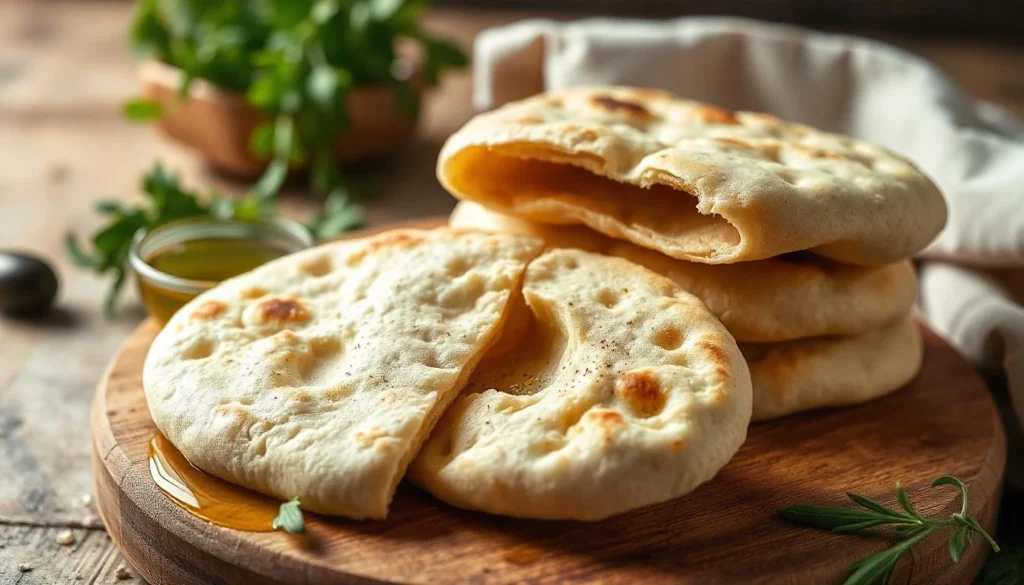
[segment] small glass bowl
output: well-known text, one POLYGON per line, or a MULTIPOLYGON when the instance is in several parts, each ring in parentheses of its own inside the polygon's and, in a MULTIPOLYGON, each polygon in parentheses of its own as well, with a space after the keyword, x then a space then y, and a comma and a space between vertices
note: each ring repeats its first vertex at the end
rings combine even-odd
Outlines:
POLYGON ((129 263, 136 276, 141 298, 149 313, 162 324, 166 323, 174 313, 190 300, 223 280, 248 271, 269 260, 311 247, 315 243, 311 233, 300 223, 283 219, 260 221, 220 220, 209 218, 191 218, 168 223, 150 231, 140 230, 134 237, 129 257, 129 263), (196 273, 203 276, 191 277, 167 272, 157 266, 156 259, 164 263, 167 256, 189 254, 196 273))

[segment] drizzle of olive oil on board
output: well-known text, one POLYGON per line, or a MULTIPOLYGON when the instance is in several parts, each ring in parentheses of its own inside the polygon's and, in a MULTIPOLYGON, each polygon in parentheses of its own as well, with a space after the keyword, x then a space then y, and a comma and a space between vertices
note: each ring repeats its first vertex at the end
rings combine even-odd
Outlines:
POLYGON ((158 487, 173 501, 191 514, 217 525, 238 530, 261 532, 272 532, 274 518, 278 515, 280 502, 274 499, 223 480, 209 474, 192 465, 165 436, 158 432, 151 440, 148 447, 150 472, 158 487))

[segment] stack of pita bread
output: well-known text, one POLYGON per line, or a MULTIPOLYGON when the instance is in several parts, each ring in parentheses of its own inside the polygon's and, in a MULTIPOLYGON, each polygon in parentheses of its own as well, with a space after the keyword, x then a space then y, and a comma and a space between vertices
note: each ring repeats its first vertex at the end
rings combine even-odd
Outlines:
POLYGON ((570 89, 533 97, 477 117, 449 139, 441 155, 437 173, 448 190, 463 201, 450 219, 453 225, 536 235, 554 247, 576 247, 629 259, 667 277, 702 300, 741 344, 754 385, 753 420, 765 420, 809 409, 859 403, 898 389, 915 376, 922 362, 922 341, 911 314, 917 284, 908 258, 934 239, 946 221, 945 202, 934 184, 911 163, 880 146, 786 122, 766 114, 730 111, 681 99, 664 92, 626 88, 570 89))
POLYGON ((325 245, 279 259, 219 285, 182 308, 155 339, 144 366, 144 389, 154 422, 191 463, 219 477, 282 499, 299 497, 305 509, 359 519, 384 517, 403 476, 454 506, 526 518, 594 520, 683 495, 714 476, 739 450, 751 421, 824 406, 856 403, 892 391, 913 377, 921 364, 921 339, 909 312, 915 296, 914 274, 905 259, 925 245, 945 223, 945 207, 935 187, 908 162, 876 146, 756 114, 728 112, 648 90, 605 88, 546 94, 479 116, 450 138, 439 160, 439 177, 461 202, 446 229, 402 230, 325 245))

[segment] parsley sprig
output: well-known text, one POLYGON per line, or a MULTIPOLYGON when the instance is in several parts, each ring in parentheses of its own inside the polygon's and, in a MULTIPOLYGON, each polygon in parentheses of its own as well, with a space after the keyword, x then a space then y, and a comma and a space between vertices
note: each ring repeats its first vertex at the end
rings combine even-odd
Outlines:
POLYGON ((968 511, 968 495, 966 486, 958 478, 943 475, 932 482, 931 487, 946 485, 956 486, 961 490, 962 500, 961 510, 944 519, 926 518, 915 510, 905 490, 900 484, 896 483, 896 494, 902 513, 869 498, 852 493, 847 493, 848 497, 861 508, 825 506, 797 505, 778 511, 779 516, 794 523, 828 530, 839 533, 857 533, 879 527, 893 527, 896 534, 901 540, 888 549, 865 558, 850 566, 851 573, 843 585, 866 585, 887 584, 901 556, 920 541, 937 530, 952 530, 947 548, 954 563, 958 562, 975 534, 980 534, 998 554, 1000 547, 968 511))

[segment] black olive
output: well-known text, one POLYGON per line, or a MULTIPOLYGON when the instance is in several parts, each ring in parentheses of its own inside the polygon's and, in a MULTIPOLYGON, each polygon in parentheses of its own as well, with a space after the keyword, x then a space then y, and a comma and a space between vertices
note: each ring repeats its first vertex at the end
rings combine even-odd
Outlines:
POLYGON ((48 310, 56 297, 58 289, 58 279, 49 264, 37 257, 23 253, 7 252, 0 252, 0 310, 5 313, 25 315, 39 314, 48 310))

